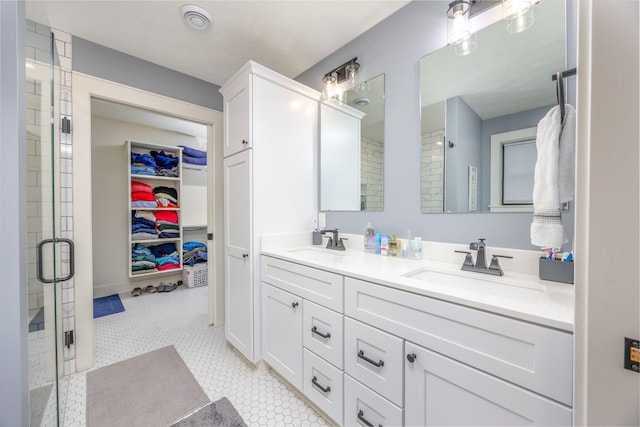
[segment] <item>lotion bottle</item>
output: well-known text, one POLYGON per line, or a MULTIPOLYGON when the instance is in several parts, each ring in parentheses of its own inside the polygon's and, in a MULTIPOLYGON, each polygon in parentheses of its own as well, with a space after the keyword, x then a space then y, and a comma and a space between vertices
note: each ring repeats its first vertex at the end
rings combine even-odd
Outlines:
POLYGON ((385 235, 381 237, 381 239, 380 254, 383 256, 387 256, 389 253, 389 236, 385 235))

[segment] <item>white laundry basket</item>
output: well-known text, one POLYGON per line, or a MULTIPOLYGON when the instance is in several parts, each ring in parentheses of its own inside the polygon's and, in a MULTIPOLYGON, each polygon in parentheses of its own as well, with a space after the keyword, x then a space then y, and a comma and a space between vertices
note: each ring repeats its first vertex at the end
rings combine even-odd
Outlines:
POLYGON ((183 266, 183 282, 190 288, 198 287, 203 286, 207 286, 208 282, 208 272, 207 263, 200 263, 193 266, 183 266))

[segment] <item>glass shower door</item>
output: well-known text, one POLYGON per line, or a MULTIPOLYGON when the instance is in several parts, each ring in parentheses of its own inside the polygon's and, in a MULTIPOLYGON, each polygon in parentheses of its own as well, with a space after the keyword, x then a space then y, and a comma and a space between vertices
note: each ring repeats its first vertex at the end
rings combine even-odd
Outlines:
POLYGON ((28 336, 29 365, 30 415, 31 425, 60 425, 62 395, 63 358, 62 321, 61 303, 62 297, 62 283, 73 275, 72 261, 62 263, 62 258, 73 260, 73 245, 68 239, 59 239, 57 227, 60 222, 60 190, 59 174, 60 156, 59 131, 60 115, 55 103, 59 101, 60 70, 52 32, 45 26, 27 20, 26 45, 26 98, 27 186, 26 190, 27 206, 27 239, 29 331, 28 336))

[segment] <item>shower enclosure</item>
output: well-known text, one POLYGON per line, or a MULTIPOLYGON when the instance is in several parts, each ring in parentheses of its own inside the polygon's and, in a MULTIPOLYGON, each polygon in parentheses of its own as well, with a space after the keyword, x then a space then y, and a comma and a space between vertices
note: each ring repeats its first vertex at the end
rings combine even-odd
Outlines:
POLYGON ((60 229, 61 193, 60 179, 61 155, 60 132, 66 123, 60 119, 60 69, 55 41, 50 27, 27 19, 26 26, 26 64, 26 130, 27 176, 25 193, 27 201, 27 249, 28 299, 29 320, 28 335, 30 410, 31 425, 62 425, 67 387, 64 378, 63 347, 72 343, 72 334, 63 334, 61 303, 65 282, 73 276, 73 241, 61 237, 60 229))

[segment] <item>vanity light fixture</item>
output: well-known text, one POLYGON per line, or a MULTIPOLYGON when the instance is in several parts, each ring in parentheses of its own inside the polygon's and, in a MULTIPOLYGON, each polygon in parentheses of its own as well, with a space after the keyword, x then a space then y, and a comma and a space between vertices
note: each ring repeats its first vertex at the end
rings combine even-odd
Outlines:
POLYGON ((468 0, 455 0, 450 3, 447 12, 447 43, 450 45, 457 45, 470 36, 469 23, 469 15, 471 4, 468 0))
POLYGON ((356 75, 361 65, 357 61, 357 57, 356 57, 325 74, 323 78, 323 98, 328 99, 336 96, 340 96, 338 89, 339 86, 346 82, 344 90, 346 90, 356 85, 356 75))
POLYGON ((186 25, 192 29, 201 32, 208 30, 212 26, 213 19, 209 12, 202 8, 198 6, 194 5, 183 5, 180 10, 183 19, 186 25))
POLYGON ((510 33, 518 33, 523 31, 530 27, 535 21, 532 2, 531 0, 502 0, 502 18, 507 21, 507 31, 510 33))

